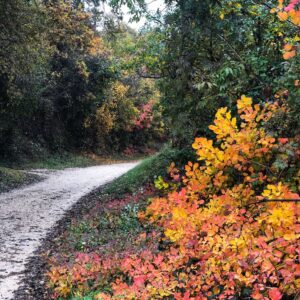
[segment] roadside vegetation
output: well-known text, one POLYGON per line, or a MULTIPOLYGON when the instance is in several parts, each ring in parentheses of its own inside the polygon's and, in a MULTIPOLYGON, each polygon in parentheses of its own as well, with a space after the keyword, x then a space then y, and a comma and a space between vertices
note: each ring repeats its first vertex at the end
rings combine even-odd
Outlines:
POLYGON ((10 168, 0 167, 0 193, 9 191, 38 181, 41 179, 39 176, 28 173, 23 171, 11 169, 10 168))
POLYGON ((104 190, 111 194, 116 194, 123 195, 126 193, 131 193, 136 191, 140 187, 152 183, 161 175, 166 174, 167 168, 172 162, 176 161, 179 165, 184 166, 186 161, 195 159, 194 153, 190 150, 186 149, 180 150, 173 148, 169 146, 165 146, 160 152, 150 157, 145 159, 136 167, 116 180, 104 190))
POLYGON ((161 161, 160 155, 153 156, 113 183, 99 196, 97 204, 84 215, 74 219, 67 230, 57 239, 48 255, 43 256, 47 266, 48 288, 55 299, 169 299, 191 299, 213 299, 221 296, 260 299, 282 299, 293 299, 298 291, 298 248, 299 236, 297 225, 299 196, 297 192, 299 185, 297 174, 299 170, 297 149, 300 140, 284 138, 274 138, 262 128, 262 124, 269 121, 282 107, 272 104, 262 109, 252 105, 252 99, 244 96, 237 103, 240 122, 225 108, 218 110, 214 124, 210 128, 216 135, 216 139, 197 138, 193 146, 198 158, 203 164, 189 162, 185 167, 184 175, 172 162, 166 173, 157 167, 161 161), (151 185, 152 177, 145 178, 150 164, 153 171, 163 173, 151 185), (289 169, 284 168, 289 160, 289 169), (131 192, 123 187, 132 187, 131 192), (233 283, 229 277, 234 274, 233 283))

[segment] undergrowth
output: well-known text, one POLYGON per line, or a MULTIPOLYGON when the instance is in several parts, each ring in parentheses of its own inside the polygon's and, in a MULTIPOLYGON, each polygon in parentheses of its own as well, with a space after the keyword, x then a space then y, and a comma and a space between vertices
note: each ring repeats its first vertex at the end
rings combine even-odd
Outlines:
POLYGON ((9 191, 13 189, 18 188, 27 184, 33 183, 39 179, 39 176, 31 174, 21 171, 3 167, 0 167, 0 193, 9 191))
MULTIPOLYGON (((158 175, 167 173, 166 166, 173 160, 183 156, 192 158, 187 150, 181 151, 176 150, 166 147, 159 153, 142 161, 139 165, 123 176, 107 186, 97 197, 97 201, 93 208, 81 215, 74 218, 68 227, 60 237, 56 239, 51 247, 51 251, 47 252, 43 258, 46 261, 48 274, 54 281, 59 278, 62 279, 62 285, 59 294, 67 296, 57 299, 84 300, 93 300, 99 292, 99 286, 95 287, 91 286, 87 289, 83 295, 78 296, 75 284, 74 290, 70 291, 64 284, 64 275, 69 276, 64 266, 74 266, 83 259, 85 261, 91 259, 91 263, 98 256, 102 258, 107 257, 109 261, 112 256, 116 259, 125 257, 130 253, 136 253, 148 249, 157 249, 155 230, 139 222, 138 215, 139 211, 144 210, 149 203, 149 199, 157 193, 153 185, 153 181, 158 175), (59 272, 50 273, 52 268, 62 266, 59 272)), ((100 281, 101 290, 110 290, 109 283, 112 279, 100 281)), ((75 267, 74 272, 75 276, 86 276, 79 272, 84 269, 75 267)), ((93 273, 97 267, 93 262, 90 269, 93 273)), ((54 293, 54 298, 58 294, 54 293)))

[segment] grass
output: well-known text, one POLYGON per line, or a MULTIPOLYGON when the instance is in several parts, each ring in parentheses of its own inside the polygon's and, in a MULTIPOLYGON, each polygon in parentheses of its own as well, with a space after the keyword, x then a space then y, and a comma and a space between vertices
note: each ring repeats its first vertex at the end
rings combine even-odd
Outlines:
POLYGON ((95 165, 95 161, 91 158, 82 155, 70 154, 65 154, 63 155, 57 155, 51 156, 41 160, 25 163, 22 166, 22 168, 27 169, 61 169, 79 167, 85 167, 93 165, 95 165))
POLYGON ((98 156, 94 154, 83 154, 67 153, 67 152, 62 154, 46 155, 38 159, 32 160, 27 160, 19 162, 15 162, 1 161, 0 166, 13 169, 22 169, 26 170, 31 169, 44 169, 59 170, 68 168, 83 167, 87 167, 97 165, 118 163, 140 159, 145 157, 140 156, 132 157, 125 157, 120 155, 110 156, 98 156))
POLYGON ((136 167, 117 179, 111 184, 106 188, 105 192, 109 194, 118 194, 131 193, 147 183, 152 183, 157 176, 166 174, 168 166, 173 162, 177 163, 179 167, 183 166, 186 162, 190 160, 194 160, 193 154, 188 150, 179 150, 169 147, 165 147, 162 151, 155 155, 151 157, 145 159, 136 167))
MULTIPOLYGON (((129 203, 120 210, 118 206, 112 208, 108 206, 104 209, 94 210, 89 214, 78 220, 68 228, 68 234, 64 236, 64 243, 68 244, 68 252, 81 251, 83 252, 90 251, 104 245, 111 244, 115 241, 118 241, 118 245, 114 245, 114 250, 119 250, 120 252, 126 243, 130 242, 132 236, 136 235, 140 232, 142 232, 142 227, 138 220, 137 215, 140 208, 140 204, 129 203)), ((115 202, 119 206, 124 204, 117 200, 111 199, 112 203, 115 202)))
POLYGON ((3 167, 0 167, 0 193, 9 191, 13 189, 18 188, 27 184, 33 183, 39 179, 39 176, 26 173, 26 172, 21 171, 7 168, 3 167))

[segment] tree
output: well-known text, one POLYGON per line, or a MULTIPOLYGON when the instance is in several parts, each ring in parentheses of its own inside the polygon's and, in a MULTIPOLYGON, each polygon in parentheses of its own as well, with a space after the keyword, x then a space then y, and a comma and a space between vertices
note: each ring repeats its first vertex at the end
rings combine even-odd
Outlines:
MULTIPOLYGON (((0 1, 0 41, 1 45, 0 50, 0 138, 1 142, 0 147, 0 155, 17 155, 15 140, 19 135, 20 127, 26 132, 30 127, 26 119, 31 119, 34 111, 37 106, 37 95, 39 91, 39 81, 43 79, 44 75, 43 67, 45 63, 46 55, 41 49, 48 46, 41 42, 44 26, 43 15, 38 6, 33 1, 14 0, 10 1, 0 1)), ((22 146, 26 147, 26 142, 22 146)))
MULTIPOLYGON (((283 23, 274 15, 270 14, 270 10, 277 5, 276 1, 205 1, 190 0, 186 1, 165 1, 165 11, 149 17, 156 28, 152 32, 159 32, 161 48, 157 66, 160 70, 160 88, 166 123, 171 129, 171 136, 174 145, 181 146, 191 142, 197 134, 210 134, 206 128, 219 106, 225 105, 234 109, 236 99, 245 92, 258 100, 273 101, 275 94, 291 82, 288 78, 292 73, 287 69, 282 56, 283 32, 293 31, 289 25, 283 23)), ((132 12, 137 19, 140 12, 146 9, 145 3, 141 1, 136 1, 132 12)), ((120 5, 120 1, 111 1, 115 5, 120 5)), ((293 128, 288 124, 285 128, 293 128)))

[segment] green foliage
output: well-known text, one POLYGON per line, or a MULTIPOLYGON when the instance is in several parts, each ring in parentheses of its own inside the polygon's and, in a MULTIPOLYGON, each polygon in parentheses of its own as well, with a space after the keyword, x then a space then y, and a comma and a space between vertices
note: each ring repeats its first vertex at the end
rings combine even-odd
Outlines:
POLYGON ((64 153, 60 154, 55 154, 51 155, 35 160, 29 159, 31 160, 20 163, 20 166, 25 169, 51 169, 58 170, 67 168, 84 167, 95 165, 96 161, 86 156, 78 154, 64 153))
POLYGON ((163 176, 157 176, 159 177, 155 180, 154 184, 155 182, 155 187, 159 190, 167 190, 169 187, 169 183, 165 181, 164 180, 162 177, 163 176))
POLYGON ((227 1, 198 1, 191 0, 174 3, 176 9, 170 9, 165 18, 167 27, 165 34, 170 38, 166 39, 164 73, 167 79, 162 82, 162 88, 164 92, 163 103, 166 109, 166 114, 169 118, 175 143, 189 142, 198 134, 208 134, 206 129, 209 121, 218 107, 226 105, 233 109, 237 97, 241 94, 246 93, 258 99, 266 98, 270 99, 273 93, 279 86, 278 81, 284 69, 280 50, 282 41, 273 28, 281 27, 279 23, 270 13, 268 8, 262 5, 253 5, 252 1, 242 1, 242 11, 234 10, 223 19, 219 16, 227 5, 227 1))
POLYGON ((18 138, 20 131, 25 131, 29 130, 28 122, 24 121, 32 118, 34 110, 37 108, 38 81, 43 79, 44 73, 43 68, 45 61, 47 55, 42 51, 40 51, 44 44, 39 45, 40 38, 43 33, 44 27, 43 17, 36 6, 31 2, 27 2, 22 0, 4 1, 0 1, 0 41, 1 45, 0 50, 0 146, 0 155, 7 154, 15 155, 16 152, 14 140, 18 138), (38 63, 39 67, 35 64, 38 63))
MULTIPOLYGON (((278 1, 241 1, 237 0, 205 1, 192 0, 180 1, 166 0, 164 5, 158 13, 151 15, 146 11, 145 1, 126 1, 135 18, 139 18, 139 13, 143 10, 153 26, 146 35, 148 40, 143 42, 148 48, 135 59, 140 64, 134 64, 136 68, 144 67, 148 74, 158 74, 160 90, 162 97, 161 103, 164 109, 165 124, 170 128, 170 135, 174 146, 184 146, 189 143, 198 135, 210 135, 206 128, 218 108, 224 106, 234 109, 238 97, 242 94, 247 94, 258 100, 274 101, 274 95, 285 88, 289 91, 287 95, 292 110, 293 120, 285 125, 289 130, 284 134, 292 136, 295 132, 299 118, 297 111, 299 95, 299 90, 294 84, 298 79, 299 57, 290 61, 285 61, 282 55, 282 46, 285 41, 285 35, 294 37, 297 29, 291 22, 281 22, 277 15, 270 13, 271 8, 277 7, 278 1)), ((117 7, 124 1, 111 1, 117 7)), ((281 124, 276 124, 279 129, 281 124)))

